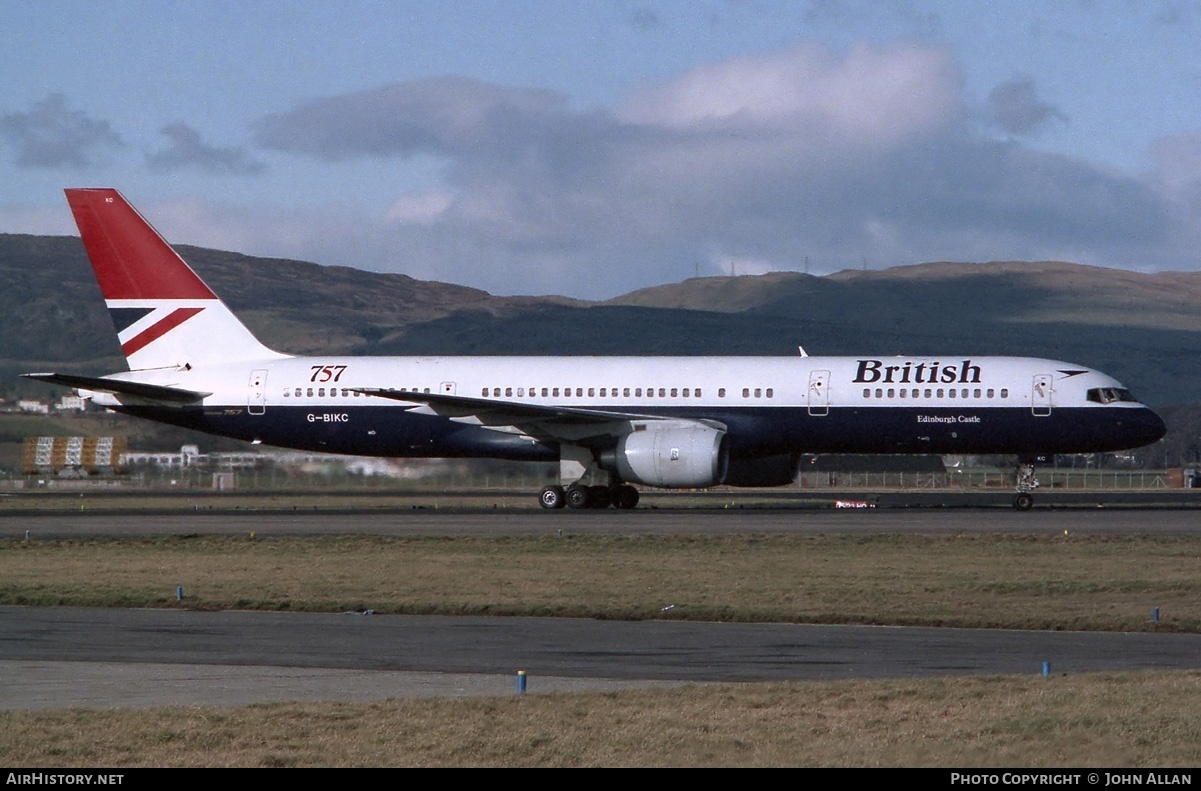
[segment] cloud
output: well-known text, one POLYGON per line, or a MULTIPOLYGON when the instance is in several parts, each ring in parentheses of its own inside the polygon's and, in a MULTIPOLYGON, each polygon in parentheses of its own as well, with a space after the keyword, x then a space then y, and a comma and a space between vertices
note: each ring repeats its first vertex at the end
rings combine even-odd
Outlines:
POLYGON ((321 242, 326 234, 335 238, 357 231, 353 218, 337 212, 323 211, 317 216, 310 216, 300 209, 277 210, 229 205, 213 205, 196 196, 181 196, 138 208, 170 243, 188 244, 266 256, 278 255, 329 264, 337 262, 327 256, 321 242))
POLYGON ((451 191, 443 189, 436 189, 423 192, 407 194, 398 199, 387 211, 386 220, 402 224, 430 225, 438 221, 453 204, 455 199, 454 195, 451 191))
POLYGON ((1171 200, 1170 207, 1181 231, 1180 245, 1194 251, 1201 249, 1201 129, 1188 134, 1176 135, 1160 139, 1152 146, 1151 153, 1155 162, 1154 181, 1171 200))
POLYGON ((1179 189, 1189 187, 1201 187, 1201 130, 1188 134, 1178 135, 1162 138, 1156 141, 1151 150, 1159 178, 1172 189, 1179 189))
POLYGON ((243 175, 257 174, 266 170, 266 166, 260 161, 253 159, 242 147, 216 147, 207 145, 202 141, 198 132, 182 122, 174 122, 159 130, 169 141, 168 146, 146 156, 147 165, 153 170, 172 171, 187 168, 196 168, 205 172, 216 174, 243 175))
MULTIPOLYGON (((1159 266, 1196 258, 1189 245, 1201 218, 1158 180, 1104 171, 1084 162, 1033 150, 1014 140, 996 141, 965 106, 960 68, 944 49, 900 44, 878 47, 858 46, 840 54, 812 46, 707 65, 637 91, 617 108, 577 108, 563 94, 452 77, 431 78, 316 100, 263 119, 256 132, 261 145, 321 160, 433 157, 443 163, 443 184, 397 195, 372 221, 356 225, 353 245, 326 241, 347 239, 351 231, 304 236, 321 250, 287 252, 315 259, 459 282, 503 293, 565 293, 578 296, 605 296, 701 273, 805 268, 815 272, 936 260, 1065 259, 1097 264, 1159 266)), ((995 90, 992 121, 1026 133, 1061 115, 1038 99, 1032 83, 1020 78, 995 90)), ((1181 142, 1174 157, 1185 161, 1195 149, 1181 142)))
POLYGON ((545 127, 547 117, 566 104, 565 98, 551 91, 506 88, 470 79, 450 76, 390 85, 373 90, 315 100, 287 112, 269 115, 258 126, 257 141, 267 147, 333 161, 362 156, 410 156, 424 152, 451 157, 477 156, 502 146, 506 148, 530 126, 545 127))
POLYGON ((644 91, 626 104, 621 113, 624 120, 678 129, 722 129, 756 136, 784 134, 819 139, 835 139, 842 145, 878 148, 941 126, 955 113, 961 81, 954 64, 942 50, 900 45, 886 48, 855 47, 843 57, 817 47, 805 47, 778 55, 746 57, 696 69, 668 84, 644 91))
POLYGON ((108 152, 123 147, 121 139, 111 128, 108 122, 91 119, 82 111, 68 109, 63 94, 53 93, 41 102, 34 103, 28 112, 13 112, 0 116, 0 135, 16 152, 16 165, 29 168, 88 167, 101 161, 108 152))
POLYGON ((1029 135, 1038 131, 1054 120, 1067 123, 1067 116, 1053 106, 1042 101, 1038 98, 1033 80, 1028 77, 1020 76, 995 86, 988 96, 988 103, 991 123, 1009 134, 1018 135, 1029 135))

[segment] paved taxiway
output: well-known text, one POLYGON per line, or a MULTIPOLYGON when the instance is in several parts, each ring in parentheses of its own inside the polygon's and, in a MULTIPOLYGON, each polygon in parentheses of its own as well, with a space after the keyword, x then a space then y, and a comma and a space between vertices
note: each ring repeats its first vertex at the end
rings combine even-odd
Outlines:
POLYGON ((574 619, 504 618, 0 607, 0 706, 7 708, 232 703, 272 700, 357 700, 424 695, 503 694, 514 690, 517 670, 527 670, 531 691, 599 689, 658 683, 936 676, 951 674, 1039 673, 1045 660, 1055 673, 1201 667, 1201 635, 1040 632, 923 628, 670 622, 621 622, 574 619))
MULTIPOLYGON (((7 708, 245 703, 263 700, 361 700, 420 695, 511 694, 518 669, 528 671, 531 692, 573 689, 605 689, 650 683, 925 676, 952 674, 1039 673, 1048 661, 1054 674, 1109 670, 1201 668, 1201 635, 1038 632, 841 626, 596 621, 567 619, 496 618, 0 607, 0 706, 7 708)), ((809 512, 758 510, 543 513, 432 513, 420 510, 383 514, 274 513, 11 517, 0 519, 0 537, 17 538, 28 530, 32 540, 81 536, 257 532, 261 535, 359 533, 424 535, 619 532, 705 533, 884 532, 1041 532, 1177 534, 1201 530, 1196 511, 1098 509, 1018 513, 1002 510, 881 510, 861 512, 809 512)))
POLYGON ((1005 508, 888 508, 849 510, 742 509, 735 508, 616 511, 467 510, 453 511, 426 509, 348 512, 328 511, 189 511, 185 512, 106 514, 100 512, 0 515, 0 538, 23 538, 27 532, 32 540, 167 535, 248 535, 273 536, 363 534, 402 536, 509 535, 583 534, 594 533, 683 535, 824 533, 829 534, 1002 532, 1019 533, 1078 532, 1100 534, 1195 534, 1201 531, 1201 515, 1196 509, 1095 507, 1018 512, 1005 508))

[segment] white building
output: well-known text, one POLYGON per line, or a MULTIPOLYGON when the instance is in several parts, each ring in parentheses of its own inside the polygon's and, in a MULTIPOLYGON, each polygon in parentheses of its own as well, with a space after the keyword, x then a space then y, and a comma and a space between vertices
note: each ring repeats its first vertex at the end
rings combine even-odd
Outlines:
POLYGON ((53 407, 58 411, 84 411, 86 406, 85 400, 81 397, 74 395, 65 395, 53 407))

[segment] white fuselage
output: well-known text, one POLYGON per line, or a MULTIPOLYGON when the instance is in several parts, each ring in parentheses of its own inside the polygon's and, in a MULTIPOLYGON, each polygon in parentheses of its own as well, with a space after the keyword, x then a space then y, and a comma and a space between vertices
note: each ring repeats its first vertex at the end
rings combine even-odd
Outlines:
MULTIPOLYGON (((443 449, 437 443, 448 427, 437 429, 430 421, 506 435, 483 442, 481 452, 508 446, 516 458, 545 456, 520 450, 521 443, 547 447, 547 438, 506 425, 441 411, 429 405, 366 394, 362 390, 383 388, 493 402, 502 414, 505 406, 555 407, 714 421, 729 426, 732 453, 748 456, 778 452, 1067 452, 1131 447, 1161 436, 1162 421, 1138 401, 1090 398, 1090 393, 1126 393, 1117 381, 1099 372, 1067 363, 1043 359, 949 355, 930 357, 353 357, 330 355, 198 367, 188 371, 139 372, 136 380, 209 392, 201 407, 211 430, 284 446, 386 455, 472 455, 470 438, 460 437, 443 449)), ((98 395, 98 403, 131 406, 129 398, 98 395)))

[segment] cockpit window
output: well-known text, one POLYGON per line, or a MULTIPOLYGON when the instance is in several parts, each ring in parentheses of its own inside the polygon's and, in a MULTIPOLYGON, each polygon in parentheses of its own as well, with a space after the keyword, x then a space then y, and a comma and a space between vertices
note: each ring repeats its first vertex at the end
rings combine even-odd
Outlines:
POLYGON ((1087 393, 1087 399, 1092 402, 1107 404, 1118 402, 1123 402, 1138 403, 1137 400, 1129 390, 1124 388, 1092 388, 1087 393))

